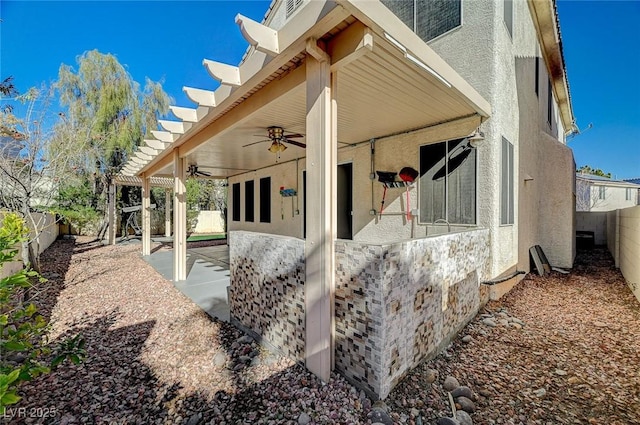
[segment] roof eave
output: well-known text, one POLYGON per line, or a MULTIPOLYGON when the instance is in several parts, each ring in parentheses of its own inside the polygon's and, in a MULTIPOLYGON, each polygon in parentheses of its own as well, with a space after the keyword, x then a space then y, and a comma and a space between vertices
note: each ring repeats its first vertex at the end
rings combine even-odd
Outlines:
POLYGON ((543 57, 552 81, 553 91, 555 95, 563 125, 566 135, 578 131, 575 117, 573 112, 569 87, 564 59, 558 18, 554 0, 528 0, 529 7, 538 36, 541 47, 543 57))

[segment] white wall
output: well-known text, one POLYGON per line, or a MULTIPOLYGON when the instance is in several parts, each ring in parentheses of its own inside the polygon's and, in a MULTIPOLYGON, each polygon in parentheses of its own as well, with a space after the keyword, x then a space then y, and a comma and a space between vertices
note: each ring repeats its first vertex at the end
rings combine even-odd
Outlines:
POLYGON ((607 213, 603 212, 576 212, 576 231, 590 231, 594 232, 594 243, 597 245, 607 245, 607 213))
POLYGON ((199 211, 195 228, 193 233, 220 233, 224 232, 225 226, 224 219, 222 215, 221 211, 199 211))
POLYGON ((428 44, 492 104, 492 115, 483 126, 486 138, 479 151, 478 201, 480 225, 491 228, 492 254, 492 275, 497 275, 516 265, 521 270, 529 271, 529 247, 539 243, 551 261, 562 267, 571 267, 575 256, 574 235, 574 202, 573 175, 574 165, 572 151, 561 142, 563 131, 555 101, 550 125, 547 118, 547 99, 548 75, 544 62, 540 58, 539 77, 539 95, 535 94, 535 58, 540 55, 535 28, 526 2, 513 2, 514 16, 513 37, 509 35, 503 17, 503 2, 490 0, 465 0, 463 4, 463 26, 428 44), (501 144, 502 136, 514 145, 515 191, 514 196, 517 201, 513 225, 500 225, 500 185, 501 144))
POLYGON ((640 301, 640 206, 619 210, 619 223, 618 227, 619 237, 619 266, 622 273, 629 285, 636 298, 640 301))
POLYGON ((612 210, 633 207, 637 205, 637 200, 638 192, 636 187, 629 187, 631 192, 631 196, 629 200, 626 199, 627 191, 627 187, 616 186, 600 184, 592 184, 590 189, 591 211, 610 211, 612 210), (604 193, 605 199, 600 199, 599 197, 600 187, 604 187, 604 193))
MULTIPOLYGON (((247 173, 229 178, 228 226, 229 231, 242 230, 303 238, 303 220, 304 216, 303 193, 303 172, 306 167, 305 159, 301 158, 296 167, 296 161, 279 164, 258 171, 247 173), (271 176, 271 223, 260 223, 259 212, 260 208, 259 179, 267 176, 271 176), (255 180, 254 223, 244 221, 245 189, 244 181, 255 180), (240 183, 241 212, 240 221, 233 221, 233 183, 240 183), (298 198, 281 197, 279 191, 280 186, 297 189, 298 198)), ((412 227, 405 215, 386 215, 381 218, 370 214, 371 208, 379 212, 383 193, 383 185, 376 180, 370 180, 371 166, 370 146, 368 142, 358 146, 340 149, 338 153, 338 164, 351 163, 353 167, 353 214, 352 219, 353 237, 355 241, 376 243, 397 241, 411 238, 412 227)), ((375 142, 375 170, 398 172, 402 167, 409 166, 419 170, 419 151, 421 145, 469 135, 477 125, 477 118, 468 118, 452 123, 440 125, 418 131, 379 140, 375 142)), ((389 188, 386 195, 384 212, 389 213, 406 211, 406 193, 404 188, 389 188)), ((416 221, 413 236, 420 237, 446 232, 446 225, 427 228, 416 221)), ((410 209, 418 208, 418 191, 416 187, 410 189, 410 209)), ((313 182, 307 182, 309 190, 313 190, 313 182)), ((458 230, 463 228, 454 226, 451 230, 458 230)))

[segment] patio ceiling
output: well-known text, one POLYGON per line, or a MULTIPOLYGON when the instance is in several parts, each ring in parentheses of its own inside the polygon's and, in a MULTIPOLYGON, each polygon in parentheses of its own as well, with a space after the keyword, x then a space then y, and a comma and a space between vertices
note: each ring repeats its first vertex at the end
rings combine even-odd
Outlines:
MULTIPOLYGON (((153 150, 140 151, 137 159, 128 164, 125 171, 131 174, 172 175, 174 166, 170 153, 175 149, 191 164, 215 176, 226 177, 276 164, 276 155, 268 151, 270 142, 244 146, 267 138, 267 126, 281 126, 286 132, 305 133, 306 113, 306 40, 319 39, 331 59, 332 69, 337 80, 337 139, 342 146, 471 116, 486 117, 490 114, 489 104, 464 80, 379 2, 362 2, 346 0, 332 10, 313 19, 314 11, 308 9, 309 17, 302 16, 298 26, 291 22, 277 33, 280 39, 292 39, 299 34, 283 52, 274 47, 268 58, 264 52, 269 49, 255 42, 257 49, 239 69, 254 67, 253 74, 245 83, 234 81, 231 89, 225 75, 239 76, 243 72, 226 72, 234 68, 216 68, 223 85, 215 93, 221 92, 227 97, 215 107, 206 107, 202 103, 193 113, 196 123, 162 123, 164 127, 176 132, 156 132, 156 137, 166 139, 153 150), (305 22, 312 22, 311 28, 304 28, 305 22)), ((278 160, 282 162, 304 157, 306 149, 289 144, 278 160)), ((239 21, 242 31, 267 28, 241 17, 239 21)), ((303 8, 318 7, 317 2, 311 2, 303 8)), ((305 137, 294 139, 305 144, 305 137)))

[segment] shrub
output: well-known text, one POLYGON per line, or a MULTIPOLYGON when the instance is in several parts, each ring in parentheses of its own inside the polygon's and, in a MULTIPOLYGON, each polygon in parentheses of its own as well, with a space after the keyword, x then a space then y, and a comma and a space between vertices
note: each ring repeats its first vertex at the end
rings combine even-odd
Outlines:
MULTIPOLYGON (((0 416, 4 415, 6 406, 17 403, 20 399, 16 391, 21 382, 29 381, 44 373, 50 372, 50 367, 43 364, 41 358, 51 353, 45 339, 48 329, 48 325, 42 316, 38 314, 36 306, 23 300, 24 290, 32 286, 32 280, 45 281, 36 272, 27 269, 23 269, 12 275, 0 279, 0 352, 4 355, 0 356, 0 416)), ((26 238, 29 232, 22 219, 15 214, 6 214, 0 228, 0 268, 7 262, 13 261, 18 252, 15 247, 26 238)), ((54 367, 65 359, 78 363, 85 357, 84 342, 81 336, 77 336, 72 339, 60 343, 56 351, 53 365, 54 367)))

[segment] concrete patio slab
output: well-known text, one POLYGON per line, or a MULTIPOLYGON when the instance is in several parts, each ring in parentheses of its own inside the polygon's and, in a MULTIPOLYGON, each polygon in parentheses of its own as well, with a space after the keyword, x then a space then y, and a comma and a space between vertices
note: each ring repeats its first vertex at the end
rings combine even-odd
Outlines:
MULTIPOLYGON (((228 251, 228 245, 220 245, 216 246, 187 249, 187 280, 178 282, 174 282, 174 286, 204 310, 207 314, 220 320, 229 321, 230 317, 227 295, 227 291, 230 281, 228 251)), ((149 256, 143 257, 156 271, 169 281, 173 281, 173 251, 162 250, 154 252, 149 256)))

